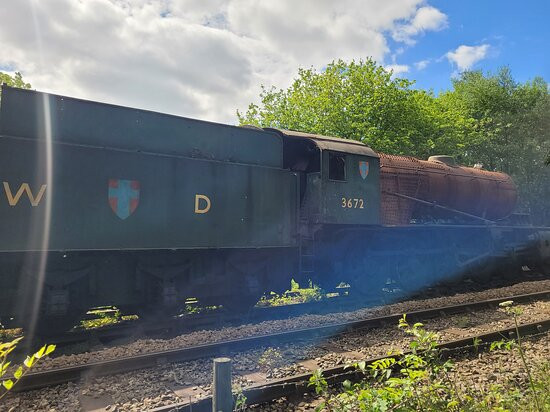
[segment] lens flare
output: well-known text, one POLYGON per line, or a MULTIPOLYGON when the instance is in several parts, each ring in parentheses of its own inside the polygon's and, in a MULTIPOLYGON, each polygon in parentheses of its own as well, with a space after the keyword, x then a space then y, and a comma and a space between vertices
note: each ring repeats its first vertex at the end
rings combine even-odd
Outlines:
MULTIPOLYGON (((31 318, 27 320, 29 327, 27 334, 30 342, 34 336, 41 308, 42 292, 43 294, 47 266, 50 235, 53 185, 53 145, 52 140, 53 136, 51 110, 51 105, 49 96, 44 94, 42 97, 42 119, 37 119, 43 128, 42 132, 45 140, 43 150, 39 152, 37 170, 41 170, 45 175, 46 193, 44 197, 45 205, 43 217, 40 221, 35 221, 35 224, 40 225, 30 233, 35 233, 41 238, 37 239, 30 239, 30 243, 39 242, 39 253, 31 270, 36 270, 33 276, 29 277, 36 283, 31 285, 27 285, 33 292, 26 295, 32 297, 30 302, 25 302, 25 305, 31 305, 26 312, 31 318)), ((41 67, 44 67, 42 40, 39 22, 36 11, 36 2, 32 0, 29 2, 33 19, 38 54, 40 61, 41 67)))

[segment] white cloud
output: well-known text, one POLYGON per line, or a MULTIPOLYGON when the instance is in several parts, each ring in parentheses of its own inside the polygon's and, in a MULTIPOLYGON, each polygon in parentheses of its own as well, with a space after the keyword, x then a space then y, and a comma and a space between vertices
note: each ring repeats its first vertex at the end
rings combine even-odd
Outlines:
MULTIPOLYGON (((370 56, 382 63, 391 53, 385 36, 402 31, 408 41, 428 30, 439 30, 446 22, 446 16, 435 8, 425 5, 425 0, 398 0, 382 2, 373 0, 309 1, 280 0, 276 1, 244 0, 90 0, 83 1, 62 0, 0 2, 0 13, 3 22, 0 28, 0 67, 9 67, 22 72, 25 79, 40 90, 194 117, 225 122, 235 122, 235 108, 245 109, 248 103, 257 99, 261 84, 287 87, 300 67, 322 67, 334 59, 358 59, 370 56)), ((393 62, 396 72, 403 72, 405 66, 393 62)))
POLYGON ((414 63, 415 68, 420 71, 424 69, 429 65, 430 61, 429 59, 425 59, 427 60, 422 60, 414 63))
POLYGON ((386 70, 391 71, 393 72, 393 76, 395 76, 401 73, 405 73, 409 71, 409 67, 408 65, 396 64, 392 64, 390 65, 386 65, 385 68, 386 70))
POLYGON ((488 44, 484 44, 479 46, 470 46, 462 45, 453 51, 446 52, 446 56, 448 60, 456 65, 460 71, 468 70, 476 63, 481 60, 485 58, 489 50, 490 46, 488 44))
POLYGON ((434 7, 429 6, 425 6, 419 8, 413 18, 407 22, 396 26, 392 35, 394 40, 403 42, 407 44, 414 44, 415 40, 414 37, 427 31, 438 31, 448 27, 448 20, 446 15, 434 7))

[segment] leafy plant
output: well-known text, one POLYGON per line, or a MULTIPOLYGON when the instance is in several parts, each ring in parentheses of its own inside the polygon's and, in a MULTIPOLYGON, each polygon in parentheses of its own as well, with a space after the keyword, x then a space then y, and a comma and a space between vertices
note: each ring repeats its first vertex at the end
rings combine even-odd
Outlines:
POLYGON ((470 320, 469 316, 465 315, 467 316, 459 316, 456 321, 456 326, 459 328, 467 328, 470 324, 470 320))
POLYGON ((290 289, 280 295, 274 292, 269 292, 271 294, 262 296, 257 306, 281 306, 300 303, 304 303, 322 300, 327 296, 320 287, 314 284, 309 279, 308 288, 301 288, 298 282, 293 279, 291 279, 290 289))
MULTIPOLYGON (((308 382, 323 399, 317 410, 339 411, 488 411, 536 410, 541 411, 550 411, 550 363, 546 363, 533 374, 530 384, 532 389, 525 395, 516 387, 509 388, 501 385, 491 385, 487 391, 482 393, 472 388, 460 390, 452 377, 453 363, 442 357, 437 346, 439 335, 426 330, 421 323, 409 324, 404 316, 399 322, 399 328, 412 337, 409 347, 410 353, 390 352, 388 357, 376 361, 369 365, 364 362, 358 362, 350 366, 365 374, 365 380, 354 384, 349 381, 345 381, 340 392, 335 394, 331 393, 321 370, 315 371, 308 382)), ((509 341, 499 341, 494 348, 521 348, 521 343, 510 345, 509 341)), ((501 306, 511 314, 517 317, 521 311, 509 303, 501 306)), ((474 346, 478 346, 482 343, 474 340, 474 346)))
POLYGON ((102 307, 103 308, 98 308, 88 311, 86 315, 95 316, 95 318, 80 320, 80 327, 84 329, 96 329, 120 323, 122 322, 133 321, 138 319, 138 315, 123 315, 118 308, 102 307))
MULTIPOLYGON (((452 368, 453 364, 440 358, 437 346, 439 337, 436 333, 425 330, 422 323, 409 324, 404 316, 400 319, 398 327, 413 338, 409 345, 410 352, 405 354, 399 352, 391 353, 389 357, 378 360, 367 366, 365 362, 359 362, 351 366, 364 373, 368 377, 375 378, 376 385, 369 384, 365 381, 354 384, 346 380, 343 385, 343 392, 335 396, 328 396, 318 409, 345 411, 363 410, 367 411, 408 410, 437 410, 444 409, 457 410, 460 405, 458 391, 449 378, 448 373, 452 368)), ((327 386, 321 371, 317 371, 310 379, 309 385, 314 387, 317 393, 327 395, 327 386)))
POLYGON ((491 351, 500 350, 506 350, 508 351, 512 349, 515 343, 513 340, 503 340, 505 339, 497 341, 491 342, 489 350, 491 351))
POLYGON ((18 366, 13 374, 13 377, 9 378, 4 378, 8 371, 9 366, 11 365, 11 361, 8 360, 8 355, 15 350, 16 346, 24 337, 19 337, 11 341, 0 344, 0 378, 2 378, 2 386, 4 391, 0 395, 0 400, 4 397, 38 361, 51 353, 55 350, 56 345, 45 345, 31 356, 27 356, 22 365, 18 366))
POLYGON ((244 394, 241 386, 234 386, 233 389, 234 402, 234 406, 233 410, 236 411, 245 411, 246 409, 246 404, 247 398, 244 394))
POLYGON ((262 370, 267 370, 272 369, 276 367, 282 363, 283 357, 281 353, 277 349, 271 348, 267 348, 258 360, 258 364, 262 370))
POLYGON ((542 411, 535 386, 534 380, 531 373, 529 366, 527 363, 522 345, 521 336, 519 332, 518 318, 522 313, 522 309, 518 307, 513 307, 513 301, 506 301, 499 304, 500 307, 509 315, 513 317, 516 331, 517 341, 517 349, 528 377, 529 383, 536 406, 538 411, 542 411))
POLYGON ((82 320, 80 323, 80 326, 85 329, 95 329, 115 324, 120 323, 121 319, 121 312, 117 309, 107 309, 99 308, 87 312, 87 315, 95 316, 95 318, 82 320))

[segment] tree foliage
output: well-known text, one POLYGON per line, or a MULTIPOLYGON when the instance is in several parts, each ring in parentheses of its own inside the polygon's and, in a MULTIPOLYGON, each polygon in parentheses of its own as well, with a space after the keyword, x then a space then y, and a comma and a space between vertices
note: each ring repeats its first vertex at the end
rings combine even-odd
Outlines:
POLYGON ((346 63, 341 60, 331 63, 321 72, 311 69, 300 69, 297 77, 289 89, 262 88, 261 105, 250 104, 245 114, 237 112, 239 122, 243 124, 290 129, 363 141, 375 149, 386 153, 417 155, 422 157, 435 150, 445 150, 449 144, 462 144, 459 139, 466 136, 461 128, 468 127, 468 119, 457 118, 461 115, 452 108, 441 106, 432 93, 413 89, 413 82, 406 79, 392 78, 392 74, 368 58, 364 61, 346 63))
POLYGON ((512 175, 519 188, 522 210, 532 213, 535 223, 550 223, 550 211, 546 204, 550 198, 550 168, 544 168, 550 148, 550 98, 547 82, 538 77, 529 82, 519 83, 514 80, 508 68, 502 68, 495 75, 478 71, 463 73, 453 81, 452 89, 436 96, 431 92, 415 89, 413 81, 397 78, 369 58, 356 62, 334 61, 323 70, 301 69, 289 89, 263 88, 260 97, 260 104, 251 103, 245 113, 237 112, 239 124, 250 124, 262 127, 273 127, 340 137, 362 141, 377 151, 393 154, 403 154, 423 158, 437 154, 452 154, 462 163, 468 165, 482 163, 486 169, 503 171, 512 175))
POLYGON ((495 74, 485 74, 479 71, 464 73, 453 82, 453 89, 441 95, 440 100, 446 104, 458 107, 464 115, 475 119, 475 129, 478 133, 479 139, 471 140, 463 153, 467 164, 481 162, 488 170, 499 170, 512 175, 518 187, 520 198, 520 205, 524 211, 530 212, 536 223, 550 223, 550 209, 548 203, 550 196, 550 170, 544 167, 547 154, 550 150, 550 96, 547 84, 540 76, 529 82, 519 83, 514 80, 509 69, 505 67, 495 74))
MULTIPOLYGON (((14 76, 11 76, 5 73, 1 72, 0 73, 0 85, 5 84, 12 87, 16 87, 26 89, 30 89, 31 85, 23 80, 22 76, 20 72, 16 72, 14 76)), ((0 91, 0 102, 1 100, 1 89, 0 91)))

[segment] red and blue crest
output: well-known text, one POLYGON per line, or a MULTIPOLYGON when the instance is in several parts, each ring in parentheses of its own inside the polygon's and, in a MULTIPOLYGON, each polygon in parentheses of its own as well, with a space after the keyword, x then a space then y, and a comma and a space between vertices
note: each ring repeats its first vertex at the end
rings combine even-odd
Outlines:
POLYGON ((139 181, 118 179, 109 179, 108 190, 108 197, 110 206, 113 211, 120 219, 124 220, 134 213, 139 203, 140 189, 140 185, 139 181))
POLYGON ((364 179, 368 176, 369 170, 369 162, 367 161, 359 161, 359 171, 362 178, 364 179))

